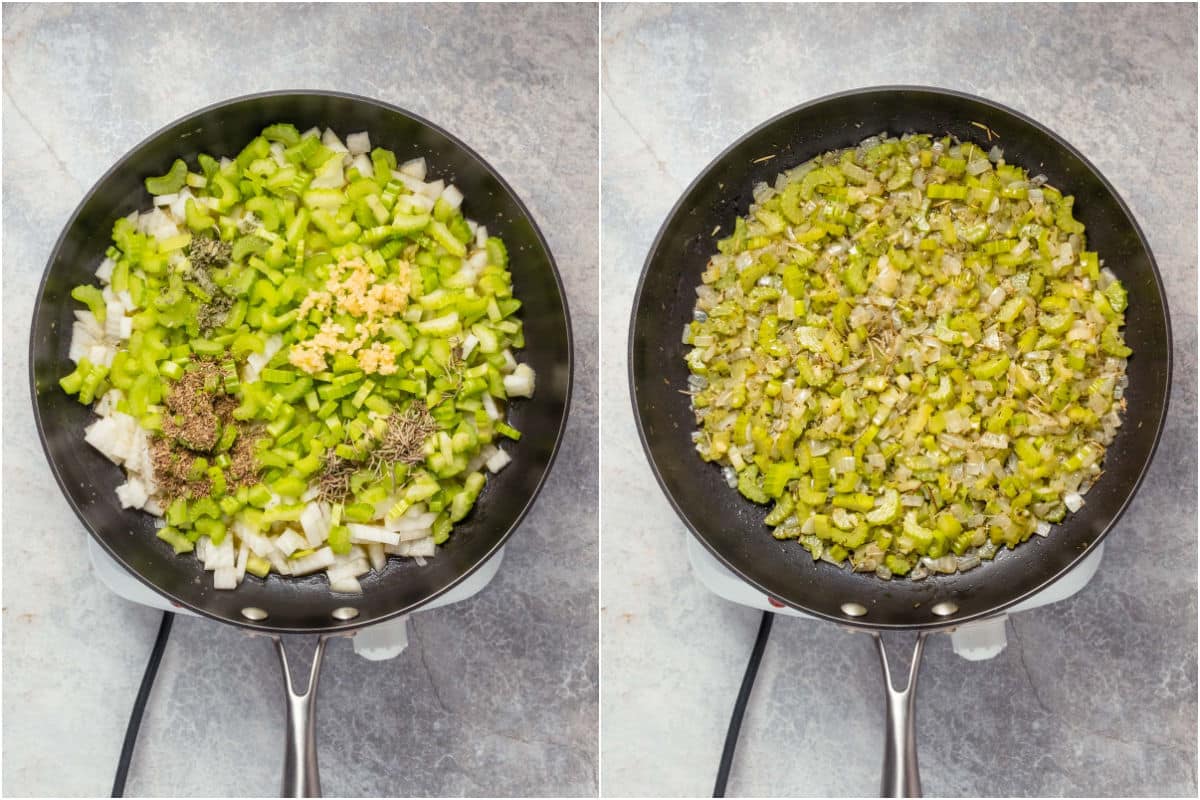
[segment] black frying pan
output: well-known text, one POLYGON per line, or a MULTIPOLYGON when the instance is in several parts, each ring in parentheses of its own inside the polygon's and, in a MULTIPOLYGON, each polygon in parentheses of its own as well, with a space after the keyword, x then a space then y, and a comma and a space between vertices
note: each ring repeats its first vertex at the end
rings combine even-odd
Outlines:
MULTIPOLYGON (((924 87, 878 87, 839 93, 796 107, 758 126, 723 152, 691 184, 667 217, 647 257, 634 305, 629 344, 630 381, 640 436, 658 481, 687 527, 717 558, 747 582, 789 606, 824 619, 877 632, 890 629, 929 631, 992 615, 1045 588, 1079 563, 1114 525, 1137 488, 1153 455, 1166 414, 1171 370, 1171 335, 1164 289, 1148 243, 1116 190, 1077 150, 1047 128, 1017 112, 978 97, 924 87), (762 523, 768 509, 750 502, 726 485, 718 465, 701 462, 689 437, 696 425, 686 392, 688 375, 680 333, 691 318, 697 284, 718 238, 729 235, 736 217, 748 211, 755 182, 773 182, 777 174, 826 151, 853 146, 868 136, 884 131, 893 134, 912 132, 951 135, 987 148, 1000 144, 1007 161, 1048 176, 1050 184, 1076 197, 1075 214, 1086 225, 1089 245, 1121 279, 1129 292, 1125 338, 1134 351, 1128 366, 1127 413, 1104 462, 1104 474, 1087 495, 1085 505, 1045 538, 1037 537, 972 571, 920 581, 885 581, 815 561, 796 543, 776 541, 762 523), (999 138, 989 142, 985 131, 971 122, 988 126, 999 138)), ((889 691, 889 732, 883 792, 919 794, 911 715, 920 643, 907 691, 889 691)))
MULTIPOLYGON (((527 209, 501 177, 479 155, 446 131, 407 111, 374 100, 335 92, 306 91, 255 94, 206 107, 156 132, 116 163, 86 195, 60 236, 45 271, 35 307, 30 340, 30 375, 36 424, 53 473, 67 499, 93 537, 134 576, 173 603, 219 621, 270 634, 297 633, 340 634, 410 612, 460 583, 498 550, 530 508, 552 465, 566 420, 572 376, 572 342, 564 291, 550 250, 527 209), (536 396, 509 404, 511 421, 524 435, 513 450, 514 464, 489 480, 474 510, 424 568, 407 559, 391 558, 383 572, 362 577, 362 596, 334 595, 324 577, 249 577, 234 591, 214 591, 211 577, 192 556, 176 557, 169 545, 155 538, 151 515, 121 509, 114 490, 123 480, 122 470, 83 442, 83 429, 95 418, 91 411, 63 393, 56 382, 72 368, 67 356, 75 304, 68 294, 75 285, 93 282, 116 218, 151 206, 142 179, 164 173, 177 156, 195 166, 197 153, 235 156, 266 124, 290 121, 302 130, 312 126, 332 127, 342 135, 367 130, 373 145, 394 149, 400 161, 425 155, 432 177, 455 183, 465 194, 464 212, 504 239, 510 253, 515 295, 521 299, 527 346, 518 356, 537 372, 536 396)), ((285 792, 319 792, 314 750, 307 764, 303 741, 291 740, 285 770, 285 792)), ((293 698, 288 727, 311 736, 315 691, 293 698)), ((315 690, 319 651, 310 687, 315 690)))

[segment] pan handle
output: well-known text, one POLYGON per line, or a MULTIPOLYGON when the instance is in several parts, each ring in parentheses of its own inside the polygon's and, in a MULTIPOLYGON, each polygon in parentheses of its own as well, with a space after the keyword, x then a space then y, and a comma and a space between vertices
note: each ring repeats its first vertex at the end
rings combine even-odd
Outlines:
POLYGON ((873 636, 881 663, 884 680, 887 705, 886 720, 885 745, 880 796, 891 798, 921 797, 921 791, 915 733, 915 704, 918 674, 925 640, 925 633, 918 634, 912 655, 906 685, 899 689, 894 687, 887 652, 881 635, 875 632, 873 636))
POLYGON ((289 798, 320 797, 321 793, 315 731, 317 689, 323 653, 328 638, 324 636, 320 637, 314 652, 307 687, 301 694, 295 691, 282 638, 275 636, 274 641, 280 660, 287 698, 286 721, 286 737, 281 796, 289 798))

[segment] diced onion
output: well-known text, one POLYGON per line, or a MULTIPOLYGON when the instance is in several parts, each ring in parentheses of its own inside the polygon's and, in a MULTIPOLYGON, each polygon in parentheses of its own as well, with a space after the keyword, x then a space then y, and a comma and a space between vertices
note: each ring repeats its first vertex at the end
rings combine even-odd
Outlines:
POLYGON ((351 164, 353 168, 357 169, 361 176, 369 179, 373 177, 374 169, 371 160, 364 154, 360 154, 355 156, 351 164))
POLYGON ((328 547, 323 547, 310 554, 297 559, 290 559, 290 566, 291 574, 298 575, 304 575, 331 567, 335 562, 334 552, 328 547))
POLYGON ((239 581, 236 568, 233 566, 215 568, 213 579, 213 583, 214 589, 221 590, 229 590, 236 589, 239 581))
POLYGON ((354 577, 344 577, 337 581, 330 581, 330 587, 331 591, 340 593, 351 594, 362 594, 362 589, 359 581, 354 577))
POLYGON ((419 181, 424 181, 427 174, 427 167, 425 157, 419 157, 405 162, 401 164, 398 171, 419 181))
POLYGON ((351 154, 356 155, 369 153, 371 149, 369 134, 365 132, 349 134, 346 139, 346 146, 351 154))
POLYGON ((461 207, 464 198, 460 190, 452 184, 445 187, 439 198, 443 202, 451 208, 456 210, 461 207))
POLYGON ((486 465, 489 471, 496 474, 500 471, 512 461, 511 457, 504 450, 497 450, 496 454, 492 456, 486 461, 486 465))
POLYGON ((359 524, 349 524, 350 536, 350 541, 354 543, 361 543, 397 544, 400 540, 400 536, 396 533, 379 526, 359 524))
POLYGON ((370 571, 371 567, 366 558, 360 557, 352 557, 348 558, 342 557, 332 566, 327 569, 327 575, 332 583, 349 578, 355 578, 370 571))
POLYGON ((308 545, 308 540, 293 529, 289 528, 275 538, 274 544, 284 555, 289 556, 298 549, 305 549, 308 545))
POLYGON ((336 153, 345 153, 349 150, 332 128, 325 130, 321 136, 322 144, 330 150, 336 153))
POLYGON ((519 364, 511 375, 506 375, 503 379, 506 394, 510 397, 532 397, 535 389, 535 377, 534 372, 527 364, 519 364))

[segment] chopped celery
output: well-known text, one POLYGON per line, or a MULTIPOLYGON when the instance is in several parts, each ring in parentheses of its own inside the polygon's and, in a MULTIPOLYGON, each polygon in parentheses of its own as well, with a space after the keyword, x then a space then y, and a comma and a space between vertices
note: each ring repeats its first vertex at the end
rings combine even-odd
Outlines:
POLYGON ((180 191, 184 186, 187 175, 187 164, 181 159, 176 159, 166 174, 156 177, 149 177, 145 179, 145 186, 148 192, 153 195, 171 194, 180 191))
MULTIPOLYGON (((752 502, 773 505, 765 520, 780 540, 795 539, 816 558, 848 564, 858 571, 917 579, 991 558, 997 546, 1017 546, 1046 523, 1061 520, 1068 497, 1083 493, 1099 477, 1104 450, 1120 425, 1126 358, 1136 357, 1121 334, 1129 294, 1086 245, 1084 226, 1074 218, 1074 198, 1030 178, 1026 171, 969 142, 908 135, 867 140, 861 147, 824 154, 757 188, 750 210, 714 248, 684 338, 692 407, 699 427, 692 439, 701 458, 724 466, 729 483, 752 502)), ((489 337, 503 328, 469 325, 483 352, 497 352, 489 337)))
POLYGON ((158 196, 186 192, 143 216, 116 220, 104 280, 110 291, 91 285, 76 286, 70 295, 90 312, 75 329, 85 347, 74 368, 58 378, 62 390, 88 405, 115 387, 115 410, 127 413, 152 436, 179 439, 187 416, 172 394, 196 369, 204 369, 203 395, 212 399, 216 421, 210 449, 173 456, 186 486, 178 497, 155 497, 165 508, 168 525, 157 534, 178 552, 194 551, 202 535, 224 568, 263 577, 286 562, 317 564, 326 545, 337 557, 353 553, 349 525, 381 525, 409 514, 420 518, 431 533, 396 552, 428 556, 470 512, 483 489, 499 436, 517 440, 522 434, 506 420, 506 401, 534 393, 535 377, 514 355, 525 343, 506 245, 465 217, 462 194, 448 185, 434 198, 419 193, 411 165, 400 179, 396 154, 356 133, 343 141, 331 131, 305 131, 289 123, 276 123, 224 160, 200 153, 195 174, 178 158, 165 175, 145 179, 146 190, 158 196), (310 539, 314 512, 326 509, 321 543, 310 539))

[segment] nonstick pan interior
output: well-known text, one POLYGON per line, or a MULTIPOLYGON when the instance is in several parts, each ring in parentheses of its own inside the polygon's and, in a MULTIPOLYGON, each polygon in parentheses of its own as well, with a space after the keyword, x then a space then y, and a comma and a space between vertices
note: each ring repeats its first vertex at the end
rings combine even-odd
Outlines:
POLYGON ((629 345, 630 374, 635 412, 643 442, 659 482, 687 526, 713 554, 749 583, 794 608, 845 624, 878 628, 946 626, 990 614, 1039 590, 1070 569, 1105 535, 1129 501, 1152 457, 1165 417, 1171 369, 1171 343, 1167 306, 1159 274, 1144 236, 1116 191, 1081 154, 1048 129, 1014 111, 970 95, 916 87, 878 87, 829 96, 783 113, 747 134, 711 163, 684 193, 662 227, 647 258, 634 306, 629 345), (1045 538, 1038 537, 969 572, 917 581, 884 581, 815 561, 797 543, 776 541, 762 522, 769 508, 751 503, 725 484, 718 465, 701 462, 689 437, 696 425, 686 394, 688 375, 680 333, 691 318, 696 286, 717 239, 729 234, 736 217, 747 212, 756 182, 773 182, 778 173, 829 150, 848 147, 879 132, 948 134, 984 147, 1002 146, 1007 161, 1048 176, 1050 184, 1076 197, 1075 214, 1086 225, 1089 245, 1122 280, 1130 293, 1125 337, 1134 354, 1129 361, 1124 424, 1107 453, 1103 475, 1086 497, 1086 505, 1045 538))
POLYGON ((279 92, 240 98, 203 109, 157 132, 121 160, 92 189, 75 212, 54 249, 39 291, 31 332, 30 367, 35 417, 48 459, 65 496, 93 536, 134 575, 176 603, 223 621, 272 632, 308 632, 345 630, 405 613, 454 586, 496 551, 526 513, 553 462, 567 414, 571 380, 571 338, 564 292, 549 249, 525 207, 499 175, 468 147, 434 125, 400 109, 365 98, 326 92, 279 92), (455 183, 465 193, 465 212, 505 240, 509 250, 516 297, 522 300, 527 347, 517 355, 538 374, 536 397, 510 404, 511 421, 524 435, 518 444, 507 444, 515 463, 490 479, 475 508, 424 568, 407 559, 390 558, 384 571, 362 577, 363 595, 333 595, 324 576, 259 579, 249 575, 236 591, 215 591, 211 576, 193 556, 176 557, 169 546, 155 538, 151 515, 120 509, 113 489, 123 481, 122 470, 83 442, 83 429, 95 419, 94 413, 60 391, 56 381, 71 369, 67 356, 75 303, 68 295, 73 286, 93 281, 116 218, 150 206, 142 182, 145 176, 163 174, 176 157, 184 157, 194 169, 198 153, 233 156, 268 123, 290 121, 302 130, 312 126, 332 127, 342 135, 367 130, 373 146, 391 147, 400 160, 425 155, 432 177, 455 183), (263 609, 267 618, 253 621, 242 614, 244 608, 263 609))

